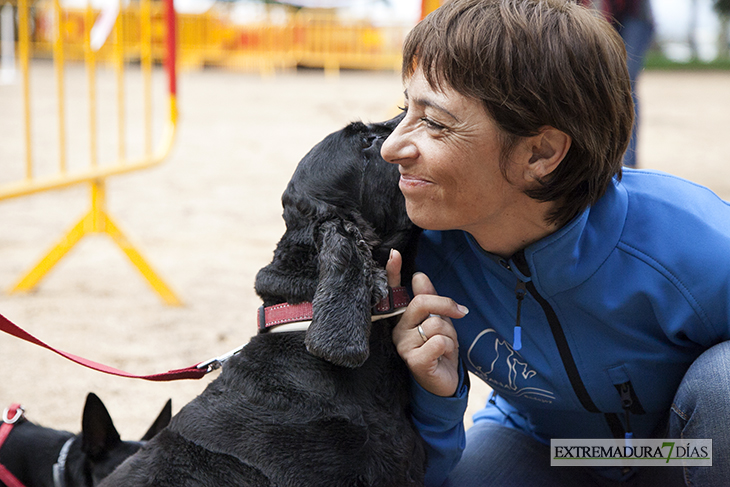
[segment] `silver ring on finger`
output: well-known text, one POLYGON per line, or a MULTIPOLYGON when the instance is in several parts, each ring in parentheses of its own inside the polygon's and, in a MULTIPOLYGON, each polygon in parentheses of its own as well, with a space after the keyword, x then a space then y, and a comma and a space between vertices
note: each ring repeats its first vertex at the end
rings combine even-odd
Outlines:
POLYGON ((425 344, 428 340, 428 338, 425 333, 423 329, 421 324, 420 323, 417 327, 417 330, 423 341, 425 344))

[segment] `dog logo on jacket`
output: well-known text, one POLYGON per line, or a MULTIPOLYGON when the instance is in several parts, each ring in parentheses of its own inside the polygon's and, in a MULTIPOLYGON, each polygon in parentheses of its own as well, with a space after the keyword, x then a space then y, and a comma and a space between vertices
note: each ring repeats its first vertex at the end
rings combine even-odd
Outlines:
POLYGON ((474 339, 467 353, 467 361, 471 370, 489 385, 505 396, 524 397, 545 402, 552 402, 555 398, 555 394, 551 390, 535 387, 529 381, 536 377, 537 373, 508 342, 499 336, 495 330, 490 328, 483 331, 474 339), (490 365, 488 369, 475 365, 475 363, 489 363, 490 365), (472 356, 477 353, 485 356, 473 361, 472 356))

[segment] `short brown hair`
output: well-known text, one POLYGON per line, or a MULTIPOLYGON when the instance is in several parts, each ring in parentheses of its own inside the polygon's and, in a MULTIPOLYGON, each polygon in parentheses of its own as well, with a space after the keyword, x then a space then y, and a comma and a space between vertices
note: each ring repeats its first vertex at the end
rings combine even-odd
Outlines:
POLYGON ((634 115, 624 44, 614 28, 595 11, 566 0, 452 0, 432 13, 411 30, 404 44, 403 76, 406 81, 419 66, 434 89, 446 84, 462 95, 480 100, 503 133, 502 170, 505 175, 510 153, 520 138, 536 135, 541 127, 551 126, 571 135, 572 144, 563 161, 550 176, 541 181, 540 187, 527 191, 528 196, 543 201, 559 201, 558 206, 548 218, 552 222, 564 223, 601 198, 614 176, 621 177, 621 162, 629 141, 634 115))

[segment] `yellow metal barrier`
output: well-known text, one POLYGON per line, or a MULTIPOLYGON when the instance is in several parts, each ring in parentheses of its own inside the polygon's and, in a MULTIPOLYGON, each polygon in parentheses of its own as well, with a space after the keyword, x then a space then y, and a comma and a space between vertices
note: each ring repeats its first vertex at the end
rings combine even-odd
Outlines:
POLYGON ((331 14, 311 12, 301 12, 295 16, 292 28, 294 32, 292 47, 299 65, 318 67, 322 67, 327 71, 335 71, 341 68, 354 69, 374 69, 399 71, 401 67, 401 50, 406 28, 402 27, 375 27, 364 21, 346 22, 331 14))
MULTIPOLYGON (((179 65, 183 67, 220 66, 243 70, 257 70, 263 73, 299 66, 324 68, 331 72, 340 69, 357 69, 400 70, 402 42, 411 25, 375 26, 370 21, 342 19, 331 9, 298 9, 281 5, 266 5, 271 15, 260 21, 242 24, 235 23, 232 17, 230 3, 217 3, 210 10, 199 14, 177 13, 177 27, 179 42, 179 65)), ((139 59, 141 32, 139 18, 146 15, 142 13, 143 5, 133 2, 121 10, 119 21, 125 32, 121 53, 106 45, 97 53, 99 59, 108 60, 122 56, 126 59, 139 59)), ((63 13, 66 23, 66 56, 70 59, 83 59, 83 29, 85 12, 77 8, 64 8, 63 13)), ((150 49, 153 60, 160 60, 164 53, 163 39, 160 34, 164 20, 159 3, 154 2, 150 11, 152 38, 150 49)), ((39 28, 36 34, 37 53, 49 55, 53 51, 52 30, 43 19, 48 17, 48 3, 38 6, 39 28)))
POLYGON ((19 36, 19 60, 22 74, 24 114, 25 179, 0 185, 0 200, 83 183, 89 184, 91 191, 91 208, 42 259, 15 284, 11 292, 30 291, 80 239, 91 233, 105 233, 111 237, 167 304, 176 305, 182 304, 174 293, 154 271, 114 222, 106 209, 105 180, 111 176, 151 167, 162 162, 169 152, 174 139, 177 122, 176 87, 176 36, 173 0, 165 0, 164 9, 167 31, 164 38, 168 79, 169 112, 161 138, 156 148, 152 148, 151 73, 153 60, 152 37, 152 13, 151 0, 141 0, 136 42, 144 80, 144 155, 138 159, 128 160, 126 152, 124 71, 128 48, 125 38, 127 27, 124 15, 118 15, 112 34, 111 46, 95 52, 91 45, 91 29, 97 17, 91 6, 87 8, 77 23, 62 10, 58 0, 53 0, 53 37, 51 41, 58 97, 58 112, 59 148, 57 172, 50 176, 36 175, 32 150, 30 76, 31 40, 28 0, 18 0, 19 36), (81 52, 86 65, 89 87, 89 166, 83 169, 71 170, 67 162, 64 69, 67 57, 76 56, 81 52), (116 161, 104 165, 98 163, 96 85, 97 56, 108 59, 106 52, 110 49, 116 74, 118 126, 118 156, 116 161), (69 32, 80 35, 84 42, 80 50, 67 42, 69 32))
POLYGON ((335 12, 327 10, 302 9, 297 11, 290 10, 282 20, 237 25, 225 13, 213 11, 198 16, 180 16, 181 36, 181 62, 185 65, 218 65, 236 69, 257 69, 265 73, 277 68, 292 68, 298 66, 322 68, 331 73, 343 69, 400 70, 402 42, 410 26, 374 26, 369 21, 341 19, 335 12))

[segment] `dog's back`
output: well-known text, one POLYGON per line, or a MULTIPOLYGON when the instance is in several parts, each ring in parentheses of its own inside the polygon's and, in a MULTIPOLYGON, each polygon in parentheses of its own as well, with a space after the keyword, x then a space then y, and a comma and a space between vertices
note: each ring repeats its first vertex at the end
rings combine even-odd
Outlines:
POLYGON ((115 472, 107 485, 116 487, 241 486, 337 486, 348 487, 367 486, 402 487, 422 485, 424 454, 420 438, 411 426, 409 418, 407 373, 390 340, 391 323, 384 321, 373 327, 370 342, 371 354, 362 367, 354 368, 340 367, 321 360, 306 351, 302 332, 255 336, 243 351, 227 362, 220 376, 173 418, 170 426, 115 472))
MULTIPOLYGON (((139 450, 143 442, 121 440, 102 401, 91 392, 87 397, 82 418, 82 433, 75 434, 38 425, 21 416, 15 423, 0 451, 0 463, 19 481, 26 487, 91 487, 97 485, 127 458, 139 450)), ((169 423, 171 416, 171 404, 169 400, 142 440, 150 440, 169 423)), ((0 485, 6 485, 0 480, 0 485)))
MULTIPOLYGON (((42 427, 22 418, 15 423, 13 429, 0 450, 0 465, 2 465, 21 482, 27 487, 40 486, 54 486, 52 466, 56 461, 63 446, 68 439, 74 437, 73 433, 42 427)), ((6 486, 1 480, 0 485, 6 486)))

